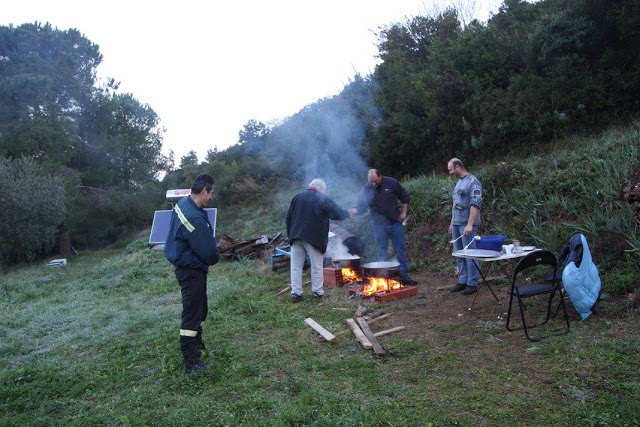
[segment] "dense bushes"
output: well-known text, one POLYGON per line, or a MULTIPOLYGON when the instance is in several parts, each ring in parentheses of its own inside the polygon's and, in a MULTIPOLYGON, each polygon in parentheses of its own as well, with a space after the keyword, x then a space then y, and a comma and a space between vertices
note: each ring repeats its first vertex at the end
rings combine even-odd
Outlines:
MULTIPOLYGON (((630 204, 623 196, 623 188, 640 175, 640 128, 625 131, 611 130, 593 139, 575 138, 547 154, 521 160, 511 159, 470 169, 483 185, 484 208, 482 214, 483 223, 480 232, 484 234, 505 234, 512 238, 519 238, 523 243, 551 249, 556 255, 573 234, 582 233, 587 237, 594 259, 604 277, 611 280, 603 280, 604 290, 618 292, 640 284, 640 223, 638 218, 639 206, 630 204)), ((409 240, 413 253, 420 253, 420 249, 438 247, 438 233, 445 232, 450 216, 450 192, 454 184, 453 180, 448 182, 437 176, 408 180, 404 184, 412 196, 410 214, 416 217, 409 225, 415 238, 409 240)), ((446 238, 441 234, 440 242, 446 238)))
POLYGON ((63 182, 60 177, 47 175, 37 163, 31 158, 9 159, 0 157, 0 198, 2 205, 0 212, 0 265, 25 261, 30 261, 44 253, 53 246, 58 227, 67 213, 66 202, 66 194, 63 187, 63 182))

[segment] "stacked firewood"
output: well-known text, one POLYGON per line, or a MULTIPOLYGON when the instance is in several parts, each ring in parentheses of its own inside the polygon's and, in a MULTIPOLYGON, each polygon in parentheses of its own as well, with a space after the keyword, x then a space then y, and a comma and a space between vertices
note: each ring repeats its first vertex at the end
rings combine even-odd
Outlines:
POLYGON ((250 258, 258 258, 265 257, 273 253, 274 247, 283 245, 287 240, 280 231, 271 236, 262 235, 257 237, 244 240, 236 239, 227 235, 223 235, 218 238, 218 247, 221 257, 225 259, 250 258))

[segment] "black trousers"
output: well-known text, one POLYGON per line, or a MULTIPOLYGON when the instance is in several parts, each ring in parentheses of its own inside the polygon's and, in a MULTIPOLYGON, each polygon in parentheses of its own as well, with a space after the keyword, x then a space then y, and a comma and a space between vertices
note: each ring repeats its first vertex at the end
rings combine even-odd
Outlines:
POLYGON ((183 308, 181 319, 180 336, 195 337, 201 329, 201 323, 206 319, 208 310, 206 287, 206 283, 207 273, 201 270, 189 268, 178 268, 174 269, 176 277, 181 287, 182 301, 183 308))

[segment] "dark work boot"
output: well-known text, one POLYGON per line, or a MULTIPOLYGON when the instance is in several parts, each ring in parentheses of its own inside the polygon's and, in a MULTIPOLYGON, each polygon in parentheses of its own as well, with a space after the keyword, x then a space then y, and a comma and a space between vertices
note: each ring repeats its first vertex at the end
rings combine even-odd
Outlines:
POLYGON ((466 286, 464 290, 462 291, 461 292, 462 295, 469 295, 473 294, 477 292, 477 286, 466 286))
POLYGON ((196 336, 196 350, 198 355, 202 357, 207 355, 208 357, 209 353, 206 348, 202 335, 202 328, 200 328, 196 336))
POLYGON ((466 284, 459 283, 450 289, 450 292, 459 292, 463 291, 466 287, 466 284))
POLYGON ((207 365, 202 362, 200 358, 200 355, 197 349, 198 347, 198 342, 196 337, 180 336, 180 344, 181 350, 185 363, 185 369, 187 373, 194 372, 199 372, 207 370, 207 365))

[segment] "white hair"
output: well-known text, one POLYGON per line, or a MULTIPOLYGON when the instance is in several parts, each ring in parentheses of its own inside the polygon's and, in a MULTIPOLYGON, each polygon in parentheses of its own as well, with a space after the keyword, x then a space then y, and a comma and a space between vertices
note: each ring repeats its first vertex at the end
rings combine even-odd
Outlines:
POLYGON ((322 192, 324 192, 326 189, 326 184, 324 180, 317 178, 315 179, 313 179, 309 185, 309 187, 313 187, 317 189, 322 192))

